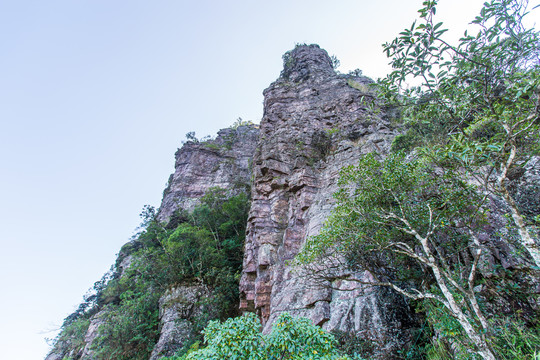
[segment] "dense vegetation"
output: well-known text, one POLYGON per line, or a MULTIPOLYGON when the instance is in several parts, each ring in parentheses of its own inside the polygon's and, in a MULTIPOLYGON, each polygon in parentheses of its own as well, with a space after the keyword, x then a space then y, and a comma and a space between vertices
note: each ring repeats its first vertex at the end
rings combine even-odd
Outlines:
POLYGON ((338 204, 322 233, 310 240, 299 260, 304 263, 315 261, 336 262, 353 270, 369 270, 377 279, 369 285, 389 287, 409 299, 426 317, 431 333, 431 343, 424 347, 422 355, 432 359, 530 359, 540 353, 538 310, 531 309, 530 304, 535 302, 534 294, 525 295, 528 287, 539 280, 540 255, 538 242, 534 240, 540 208, 517 203, 510 185, 512 173, 524 173, 523 167, 532 156, 538 155, 540 112, 540 36, 538 32, 524 27, 523 20, 527 14, 527 2, 515 0, 493 0, 485 4, 480 15, 472 22, 478 26, 477 34, 471 35, 466 32, 455 46, 444 40, 445 29, 435 19, 437 1, 427 0, 420 12, 420 19, 384 47, 395 71, 377 84, 382 100, 401 109, 404 133, 396 138, 390 155, 368 154, 357 165, 343 169, 336 198, 338 204), (505 270, 498 264, 490 264, 490 246, 485 234, 490 228, 488 219, 497 212, 506 212, 506 226, 501 229, 491 228, 493 235, 515 249, 512 254, 522 265, 505 270), (495 315, 493 303, 503 303, 505 298, 524 300, 520 305, 508 306, 505 313, 495 315))
POLYGON ((84 345, 84 337, 90 323, 90 317, 100 311, 100 326, 99 337, 92 343, 96 359, 147 359, 157 341, 159 333, 159 311, 158 300, 167 290, 176 285, 191 283, 204 284, 212 289, 212 295, 203 306, 211 307, 213 310, 191 320, 199 332, 213 318, 223 319, 237 315, 238 303, 238 283, 249 203, 246 194, 230 195, 223 189, 213 187, 200 200, 200 204, 190 213, 179 209, 165 225, 155 220, 154 208, 146 207, 142 214, 143 219, 142 230, 135 239, 123 247, 114 275, 108 275, 96 284, 93 295, 87 296, 77 311, 65 320, 58 342, 68 342, 75 355, 84 345), (118 265, 128 256, 132 257, 130 266, 122 270, 118 265))

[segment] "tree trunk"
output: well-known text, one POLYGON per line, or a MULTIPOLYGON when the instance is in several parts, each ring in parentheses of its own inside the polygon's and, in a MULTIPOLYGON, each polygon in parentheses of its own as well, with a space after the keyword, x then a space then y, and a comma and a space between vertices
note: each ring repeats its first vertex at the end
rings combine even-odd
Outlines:
POLYGON ((521 244, 524 246, 531 256, 536 266, 540 268, 540 250, 537 244, 530 234, 526 227, 525 222, 520 212, 516 203, 508 191, 505 184, 507 177, 507 173, 511 166, 516 155, 516 146, 512 144, 510 153, 506 163, 501 165, 501 173, 498 180, 499 191, 510 207, 512 217, 514 222, 517 227, 521 240, 521 244))

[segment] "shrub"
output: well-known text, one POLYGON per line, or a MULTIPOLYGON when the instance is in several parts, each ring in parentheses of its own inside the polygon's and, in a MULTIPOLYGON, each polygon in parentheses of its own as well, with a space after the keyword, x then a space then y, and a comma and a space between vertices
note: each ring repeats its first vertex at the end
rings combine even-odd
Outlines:
POLYGON ((167 359, 172 360, 195 360, 224 359, 228 358, 242 360, 276 360, 280 359, 301 360, 346 360, 352 358, 340 354, 337 348, 337 342, 331 334, 311 324, 310 320, 303 318, 294 318, 285 312, 277 320, 270 334, 266 335, 261 334, 261 325, 256 315, 250 313, 241 317, 229 319, 222 323, 215 321, 210 322, 204 331, 207 347, 202 349, 195 349, 182 357, 176 356, 167 359))

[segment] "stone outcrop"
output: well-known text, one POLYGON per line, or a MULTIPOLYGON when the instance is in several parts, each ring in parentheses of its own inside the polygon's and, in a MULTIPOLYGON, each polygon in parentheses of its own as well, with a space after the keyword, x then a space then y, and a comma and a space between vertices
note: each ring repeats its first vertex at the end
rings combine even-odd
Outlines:
POLYGON ((172 356, 180 349, 195 335, 195 331, 200 330, 195 323, 196 319, 203 317, 208 318, 212 318, 216 316, 207 300, 211 298, 211 292, 209 288, 203 285, 183 285, 170 290, 160 299, 159 305, 161 328, 160 337, 151 354, 150 360, 155 360, 165 356, 172 356))
POLYGON ((55 342, 53 349, 49 353, 45 359, 46 360, 62 360, 66 357, 71 358, 80 358, 80 349, 72 344, 72 342, 68 340, 60 340, 55 342))
MULTIPOLYGON (((398 296, 386 290, 366 288, 342 279, 348 275, 363 279, 370 274, 339 274, 335 280, 322 286, 315 280, 301 275, 289 263, 301 249, 307 237, 317 233, 330 213, 339 172, 343 166, 355 163, 361 155, 372 151, 386 153, 396 133, 385 110, 377 102, 367 77, 337 74, 327 53, 315 45, 297 47, 284 56, 284 68, 279 79, 264 91, 264 115, 260 127, 248 126, 221 130, 215 139, 203 142, 188 140, 176 154, 175 172, 171 176, 158 212, 158 221, 169 222, 178 208, 191 210, 211 187, 221 187, 233 192, 246 190, 245 185, 251 183, 252 204, 249 216, 241 288, 240 310, 259 313, 267 332, 279 313, 286 311, 296 316, 305 316, 326 329, 353 333, 377 343, 381 356, 394 352, 412 321, 405 302, 398 296)), ((195 305, 208 294, 208 289, 186 285, 171 290, 160 299, 161 335, 152 355, 152 360, 172 353, 182 347, 193 331, 193 316, 207 310, 195 305)), ((91 343, 99 331, 99 313, 92 319, 83 352, 73 358, 92 360, 91 343)), ((136 250, 136 240, 120 253, 117 265, 119 277, 131 262, 130 252, 136 250)))
POLYGON ((199 198, 204 195, 209 188, 218 187, 232 191, 239 190, 246 191, 245 185, 250 183, 251 173, 251 162, 257 141, 259 132, 257 126, 251 125, 249 126, 240 126, 236 129, 230 128, 220 130, 216 139, 201 142, 187 141, 176 153, 175 172, 170 176, 167 187, 164 191, 162 203, 158 212, 158 220, 166 222, 178 207, 190 211, 197 203, 199 198))
POLYGON ((103 318, 104 312, 100 312, 95 315, 90 319, 90 323, 89 327, 85 336, 85 346, 81 355, 80 360, 88 359, 89 360, 94 358, 94 350, 92 346, 93 343, 99 335, 99 328, 103 323, 103 318))
POLYGON ((102 317, 103 311, 92 316, 89 320, 88 328, 83 339, 78 339, 75 337, 70 337, 64 338, 56 342, 53 348, 46 358, 45 360, 55 360, 74 359, 89 360, 93 359, 94 350, 92 348, 92 344, 99 334, 99 327, 103 322, 102 317))
POLYGON ((258 312, 268 332, 274 320, 283 311, 310 318, 313 322, 329 330, 339 330, 363 334, 378 342, 388 341, 398 331, 409 325, 410 321, 404 301, 395 301, 396 296, 367 289, 339 280, 321 287, 316 280, 303 276, 288 263, 298 254, 307 237, 317 233, 330 213, 340 168, 355 163, 362 154, 373 151, 384 153, 388 150, 395 133, 384 110, 377 103, 369 84, 373 82, 369 78, 336 74, 327 52, 314 45, 297 47, 284 56, 284 68, 279 79, 264 91, 264 116, 260 125, 260 140, 254 159, 254 183, 252 189, 252 204, 248 222, 242 278, 240 285, 242 310, 258 312))
POLYGON ((521 212, 525 216, 530 217, 534 217, 540 214, 540 156, 534 156, 521 167, 517 167, 512 170, 509 175, 511 182, 509 187, 514 197, 517 202, 521 212))

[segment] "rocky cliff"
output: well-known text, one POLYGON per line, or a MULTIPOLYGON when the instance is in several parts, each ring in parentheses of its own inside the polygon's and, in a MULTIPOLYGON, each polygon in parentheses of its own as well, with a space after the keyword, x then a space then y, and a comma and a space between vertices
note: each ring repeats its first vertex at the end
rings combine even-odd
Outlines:
MULTIPOLYGON (((288 263, 299 251, 308 236, 316 234, 332 208, 332 196, 341 167, 355 162, 362 153, 374 151, 386 152, 395 133, 384 109, 378 105, 369 84, 373 82, 367 77, 337 74, 327 53, 315 45, 298 47, 284 55, 284 68, 278 80, 264 91, 264 116, 259 127, 249 126, 221 130, 215 140, 203 142, 189 141, 176 153, 175 171, 170 178, 156 217, 161 222, 171 221, 177 209, 192 210, 200 197, 215 186, 234 192, 245 191, 245 185, 251 183, 252 204, 249 217, 241 284, 240 310, 257 312, 268 330, 278 314, 286 310, 297 316, 305 316, 327 329, 358 333, 387 346, 387 352, 399 342, 395 334, 411 323, 405 304, 393 294, 360 288, 339 280, 327 287, 316 286, 314 282, 298 276, 288 263)), ((195 286, 181 286, 170 290, 160 301, 161 333, 151 358, 172 354, 190 334, 189 314, 197 310, 186 300, 208 294, 208 290, 195 286)), ((98 334, 101 316, 99 312, 91 318, 84 345, 76 355, 65 342, 59 342, 46 360, 59 359, 70 353, 73 358, 92 359, 91 343, 98 334)), ((117 271, 121 273, 131 264, 130 245, 120 252, 117 271)))
MULTIPOLYGON (((216 139, 204 142, 189 141, 176 154, 175 172, 171 176, 156 218, 163 223, 173 223, 178 209, 192 210, 210 188, 219 187, 232 193, 251 192, 251 206, 248 217, 240 289, 239 307, 242 312, 255 312, 260 316, 266 333, 281 313, 288 312, 295 316, 307 317, 324 329, 341 331, 353 335, 370 346, 369 355, 375 359, 392 359, 409 340, 416 323, 415 316, 404 299, 388 289, 365 287, 347 279, 370 280, 370 273, 348 273, 341 268, 333 269, 323 280, 307 276, 303 268, 294 265, 293 260, 309 237, 318 233, 333 208, 333 197, 341 167, 356 163, 362 155, 371 152, 386 155, 398 131, 392 110, 379 103, 372 87, 372 80, 357 74, 344 75, 336 72, 327 53, 315 45, 302 45, 284 55, 284 68, 279 78, 264 91, 264 114, 259 126, 244 126, 220 131, 216 139)), ((212 310, 199 305, 202 298, 212 297, 212 289, 200 284, 177 284, 163 293, 159 301, 160 333, 150 356, 151 360, 174 354, 194 332, 193 317, 212 310)), ((525 261, 500 236, 506 225, 504 204, 493 197, 490 226, 482 236, 487 267, 483 272, 489 281, 499 281, 492 275, 496 268, 519 268, 525 261)), ((102 311, 91 318, 82 343, 69 338, 58 341, 46 360, 73 359, 94 359, 90 346, 99 333, 102 311)), ((522 206, 538 214, 538 158, 533 158, 515 178, 511 186, 522 206)), ((537 296, 518 301, 502 296, 491 302, 491 311, 526 311, 534 317, 539 308, 537 296)), ((132 261, 128 247, 119 256, 117 271, 120 278, 132 261)), ((540 292, 532 277, 525 281, 536 293, 540 292)), ((491 295, 487 291, 481 295, 488 299, 491 295)))

